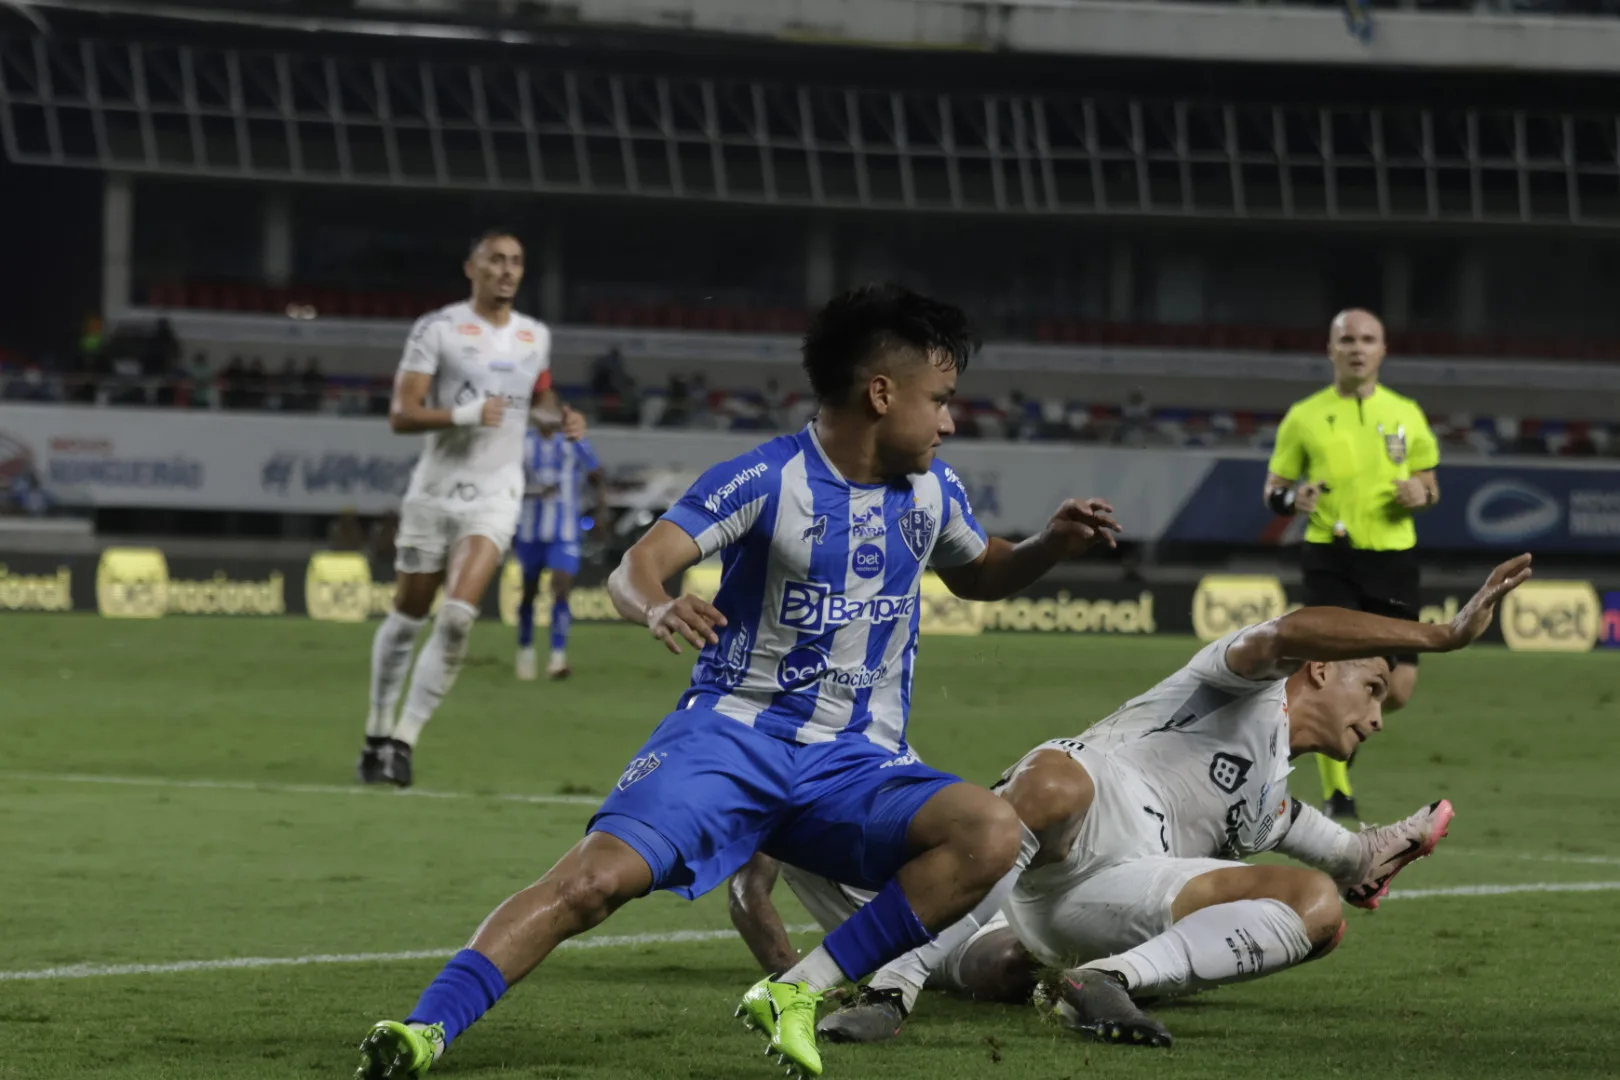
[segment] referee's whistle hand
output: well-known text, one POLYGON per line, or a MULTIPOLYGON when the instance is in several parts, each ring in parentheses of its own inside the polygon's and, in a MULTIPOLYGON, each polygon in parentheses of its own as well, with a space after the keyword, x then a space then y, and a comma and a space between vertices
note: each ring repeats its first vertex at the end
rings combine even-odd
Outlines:
POLYGON ((1416 478, 1412 478, 1402 481, 1395 481, 1394 485, 1396 501, 1403 507, 1413 509, 1427 505, 1429 501, 1429 491, 1422 481, 1416 478))
POLYGON ((1295 489, 1295 512, 1299 514, 1311 514, 1315 509, 1321 494, 1325 489, 1325 485, 1317 483, 1304 483, 1295 489))

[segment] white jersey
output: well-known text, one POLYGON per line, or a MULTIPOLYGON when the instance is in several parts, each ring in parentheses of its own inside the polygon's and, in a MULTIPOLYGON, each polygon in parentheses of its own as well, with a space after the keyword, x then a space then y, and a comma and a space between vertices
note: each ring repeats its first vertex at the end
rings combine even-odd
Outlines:
POLYGON ((429 407, 450 409, 467 402, 500 396, 507 407, 499 427, 456 427, 426 433, 424 449, 413 471, 406 498, 421 497, 467 503, 521 499, 524 483, 523 460, 524 437, 534 390, 549 385, 550 332, 543 323, 514 311, 505 326, 497 328, 478 315, 469 302, 460 302, 420 317, 412 328, 399 369, 433 376, 426 402, 429 407))
POLYGON ((1177 858, 1239 858, 1274 847, 1291 825, 1287 779, 1291 770, 1285 681, 1278 678, 1251 680, 1233 672, 1225 660, 1227 648, 1244 632, 1240 630, 1201 649, 1187 665, 1072 740, 1057 740, 1048 747, 1066 749, 1082 763, 1102 757, 1139 778, 1154 805, 1141 807, 1143 815, 1156 820, 1164 854, 1177 858))

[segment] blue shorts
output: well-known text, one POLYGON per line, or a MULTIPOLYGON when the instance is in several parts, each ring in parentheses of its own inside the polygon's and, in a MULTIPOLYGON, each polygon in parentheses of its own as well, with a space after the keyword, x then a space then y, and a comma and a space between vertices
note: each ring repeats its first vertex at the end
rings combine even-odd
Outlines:
POLYGON ((516 540, 513 545, 513 551, 519 562, 524 578, 535 578, 545 569, 577 575, 580 563, 580 544, 576 541, 528 541, 516 540))
POLYGON ((913 856, 906 838, 912 818, 935 793, 961 779, 924 765, 909 750, 897 754, 856 735, 803 745, 768 735, 710 709, 695 707, 669 714, 637 754, 587 828, 617 836, 644 857, 653 872, 653 885, 693 900, 726 880, 759 850, 811 873, 859 887, 877 889, 913 856))

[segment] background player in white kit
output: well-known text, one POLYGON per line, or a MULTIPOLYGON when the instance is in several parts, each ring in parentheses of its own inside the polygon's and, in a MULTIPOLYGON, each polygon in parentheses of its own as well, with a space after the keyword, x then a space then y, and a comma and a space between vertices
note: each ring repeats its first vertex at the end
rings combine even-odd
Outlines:
MULTIPOLYGON (((533 394, 549 390, 550 331, 541 323, 512 309, 524 272, 524 247, 506 231, 492 230, 477 238, 463 267, 472 289, 470 298, 419 318, 411 330, 399 367, 390 408, 390 425, 397 434, 426 433, 425 444, 404 497, 397 538, 395 605, 378 630, 373 642, 370 705, 357 773, 361 782, 412 783, 412 750, 422 730, 459 674, 483 594, 499 567, 516 527, 524 488, 523 443, 533 394), (415 643, 441 585, 445 594, 416 665, 402 713, 395 714, 415 643)), ((571 439, 583 436, 584 420, 566 408, 564 429, 571 439)))
MULTIPOLYGON (((1453 817, 1450 804, 1439 800, 1399 823, 1352 833, 1288 794, 1289 759, 1314 751, 1341 760, 1382 725, 1382 702, 1390 686, 1390 654, 1452 651, 1475 641, 1489 624, 1500 599, 1530 576, 1530 555, 1501 564, 1450 624, 1432 625, 1333 608, 1305 608, 1207 645, 1184 667, 1079 736, 1041 744, 1007 772, 996 790, 1013 804, 1041 845, 998 916, 981 927, 959 924, 940 934, 931 961, 910 953, 881 970, 853 1003, 821 1020, 824 1037, 873 1042, 896 1035, 924 983, 989 1000, 1027 999, 1040 967, 1070 968, 1051 984, 1069 1026, 1110 1042, 1169 1046, 1170 1034, 1131 1002, 1270 974, 1329 952, 1344 933, 1339 899, 1375 909, 1398 870, 1431 852, 1453 817), (1235 860, 1274 848, 1308 865, 1249 865, 1235 860)), ((777 867, 759 857, 732 881, 732 917, 762 965, 778 964, 791 952, 767 895, 777 867)), ((785 866, 782 874, 818 921, 835 923, 865 899, 846 887, 785 866)))

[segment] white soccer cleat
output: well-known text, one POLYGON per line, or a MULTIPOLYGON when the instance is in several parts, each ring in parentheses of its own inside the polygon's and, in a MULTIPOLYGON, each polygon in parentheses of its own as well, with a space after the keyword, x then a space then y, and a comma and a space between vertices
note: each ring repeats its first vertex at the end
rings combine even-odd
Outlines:
POLYGON ((1403 820, 1389 825, 1363 828, 1357 835, 1362 851, 1361 871, 1354 877, 1340 881, 1345 899, 1354 906, 1377 910, 1380 900, 1389 892, 1389 884, 1398 872, 1411 863, 1432 853, 1438 843, 1446 834, 1455 812, 1448 800, 1441 799, 1403 820))
POLYGON ((572 673, 567 660, 566 653, 562 650, 553 650, 551 654, 547 669, 547 674, 549 678, 554 680, 566 678, 572 673))
POLYGON ((535 651, 533 647, 522 647, 517 651, 515 666, 516 679, 523 681, 531 681, 537 678, 537 660, 535 651))

